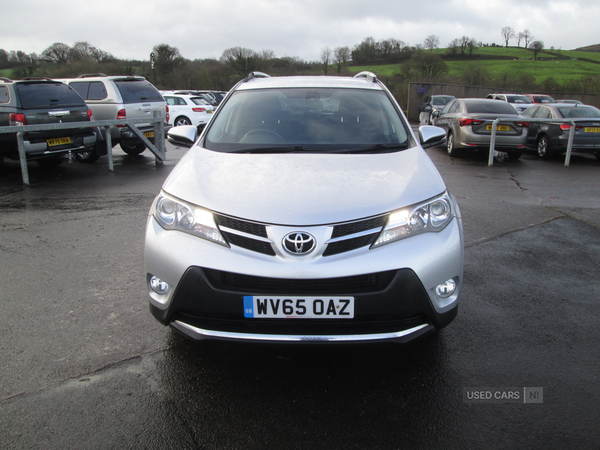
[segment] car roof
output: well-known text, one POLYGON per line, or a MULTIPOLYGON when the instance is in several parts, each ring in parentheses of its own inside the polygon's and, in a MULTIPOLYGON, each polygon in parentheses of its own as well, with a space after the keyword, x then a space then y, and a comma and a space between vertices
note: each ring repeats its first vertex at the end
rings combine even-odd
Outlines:
POLYGON ((247 79, 238 85, 237 90, 267 89, 276 88, 349 88, 360 89, 383 90, 380 85, 366 78, 323 76, 290 76, 288 77, 258 77, 247 79))

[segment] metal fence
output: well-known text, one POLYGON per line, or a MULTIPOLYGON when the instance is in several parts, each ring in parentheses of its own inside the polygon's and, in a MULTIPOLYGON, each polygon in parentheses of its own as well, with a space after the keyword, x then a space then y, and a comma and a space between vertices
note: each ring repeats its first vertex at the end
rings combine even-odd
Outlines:
MULTIPOLYGON (((581 121, 589 121, 595 118, 564 119, 542 119, 528 120, 528 118, 523 117, 518 120, 539 123, 551 123, 558 124, 563 123, 570 124, 568 143, 565 158, 564 166, 569 167, 571 157, 574 137, 576 122, 581 121)), ((515 121, 515 116, 509 117, 500 117, 494 120, 490 119, 484 121, 492 122, 492 129, 488 162, 488 166, 492 166, 493 164, 494 157, 501 153, 495 150, 496 133, 498 123, 502 121, 515 121)), ((600 148, 597 149, 600 153, 600 148)))
POLYGON ((0 133, 13 133, 17 134, 18 149, 20 161, 23 183, 29 185, 29 175, 23 137, 26 132, 33 131, 56 130, 69 129, 87 127, 102 129, 106 129, 105 138, 108 160, 108 165, 109 171, 114 171, 112 148, 111 126, 120 125, 127 126, 135 135, 141 139, 148 148, 155 156, 156 164, 161 164, 166 158, 166 150, 164 137, 165 133, 164 119, 161 117, 159 112, 155 112, 153 118, 105 120, 87 122, 47 124, 39 125, 28 125, 8 126, 0 127, 0 133), (154 145, 134 124, 148 123, 154 123, 154 145))

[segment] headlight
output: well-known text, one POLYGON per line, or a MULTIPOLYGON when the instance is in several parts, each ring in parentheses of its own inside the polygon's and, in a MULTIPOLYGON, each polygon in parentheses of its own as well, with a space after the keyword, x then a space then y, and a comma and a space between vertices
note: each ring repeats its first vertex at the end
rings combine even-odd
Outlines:
POLYGON ((152 214, 160 225, 165 229, 182 231, 228 247, 229 246, 218 229, 213 216, 211 212, 192 204, 187 203, 161 192, 154 203, 152 214))
POLYGON ((450 222, 453 216, 452 209, 452 203, 447 193, 426 203, 406 208, 392 212, 389 216, 386 225, 373 245, 372 248, 376 247, 401 239, 425 232, 437 232, 443 230, 450 222))

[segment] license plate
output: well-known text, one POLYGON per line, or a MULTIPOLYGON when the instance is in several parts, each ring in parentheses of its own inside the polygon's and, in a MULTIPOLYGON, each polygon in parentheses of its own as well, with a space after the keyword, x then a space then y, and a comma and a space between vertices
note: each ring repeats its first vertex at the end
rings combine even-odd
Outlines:
MULTIPOLYGON (((496 130, 499 131, 509 131, 510 129, 510 127, 506 125, 497 125, 496 130)), ((492 125, 487 125, 487 128, 486 126, 487 131, 491 131, 492 129, 492 125)))
POLYGON ((584 131, 587 133, 600 133, 600 127, 585 127, 584 131))
POLYGON ((147 131, 149 132, 144 132, 144 136, 147 138, 153 138, 154 136, 154 131, 147 131))
POLYGON ((354 316, 354 297, 289 297, 267 296, 244 296, 244 317, 249 318, 275 318, 298 319, 352 319, 354 316))
POLYGON ((65 137, 63 138, 59 138, 49 139, 47 140, 48 146, 55 146, 59 145, 70 144, 71 143, 71 139, 69 137, 65 137))

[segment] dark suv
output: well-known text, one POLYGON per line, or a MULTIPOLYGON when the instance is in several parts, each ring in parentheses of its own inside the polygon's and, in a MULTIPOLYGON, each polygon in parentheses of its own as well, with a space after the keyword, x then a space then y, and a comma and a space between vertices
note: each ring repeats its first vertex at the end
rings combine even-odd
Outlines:
MULTIPOLYGON (((64 83, 49 79, 31 78, 20 80, 12 80, 0 77, 0 126, 53 124, 62 123, 79 122, 83 124, 92 120, 92 112, 77 92, 64 83)), ((61 164, 66 154, 75 155, 92 151, 96 141, 96 135, 91 126, 79 128, 27 132, 24 136, 24 149, 28 160, 35 160, 41 165, 51 166, 61 164)), ((19 158, 16 133, 0 133, 0 156, 18 160, 19 158)))

